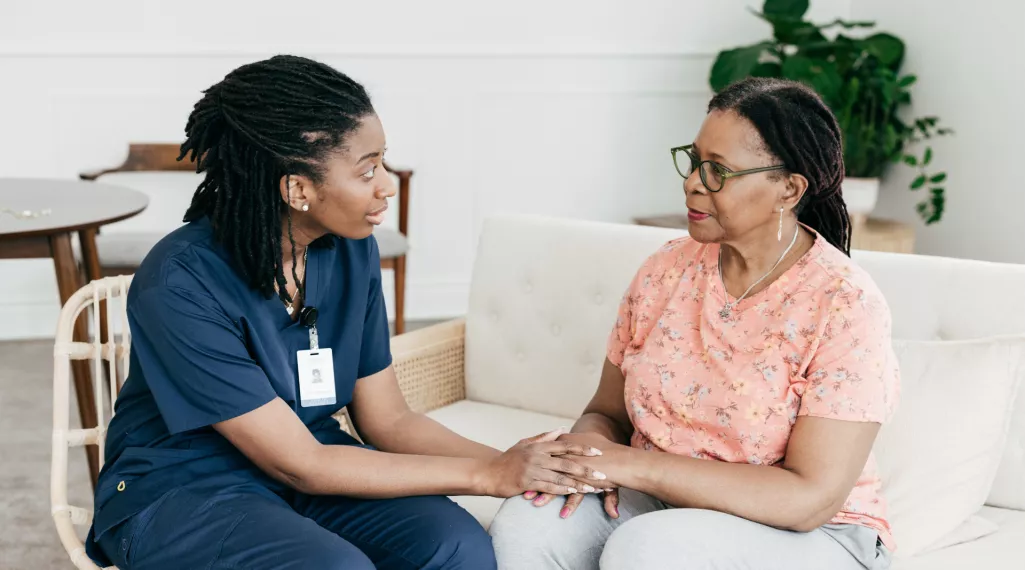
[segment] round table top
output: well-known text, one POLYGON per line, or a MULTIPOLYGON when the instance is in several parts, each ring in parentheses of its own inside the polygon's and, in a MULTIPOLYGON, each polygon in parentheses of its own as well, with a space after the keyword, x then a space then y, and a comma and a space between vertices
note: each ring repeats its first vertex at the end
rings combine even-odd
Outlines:
POLYGON ((45 236, 94 228, 128 218, 138 214, 147 207, 149 200, 145 194, 126 188, 95 182, 64 179, 28 179, 0 178, 0 239, 45 236))

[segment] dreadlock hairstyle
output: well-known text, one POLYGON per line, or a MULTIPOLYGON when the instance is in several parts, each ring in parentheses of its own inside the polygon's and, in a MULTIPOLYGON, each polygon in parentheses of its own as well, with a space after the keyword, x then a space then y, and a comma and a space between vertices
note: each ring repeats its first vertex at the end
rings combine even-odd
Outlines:
POLYGON ((732 84, 714 96, 707 111, 733 111, 751 122, 759 133, 769 152, 783 164, 788 172, 801 174, 809 180, 808 188, 796 208, 798 220, 822 235, 826 240, 849 256, 851 237, 851 223, 841 191, 844 169, 841 131, 833 113, 813 90, 798 82, 768 78, 748 78, 732 84))
MULTIPOLYGON (((294 260, 296 248, 292 233, 292 208, 280 198, 280 178, 292 175, 303 175, 318 183, 323 179, 325 158, 343 147, 346 136, 358 128, 363 118, 375 112, 365 88, 345 75, 321 63, 304 58, 283 55, 238 67, 205 91, 191 113, 185 129, 186 135, 178 161, 189 155, 204 176, 185 215, 186 222, 209 217, 215 240, 225 247, 246 282, 270 299, 277 284, 278 296, 287 303, 293 300, 286 290, 282 261, 282 217, 287 216, 289 239, 294 260)), ((296 285, 301 286, 293 262, 292 273, 296 285)))

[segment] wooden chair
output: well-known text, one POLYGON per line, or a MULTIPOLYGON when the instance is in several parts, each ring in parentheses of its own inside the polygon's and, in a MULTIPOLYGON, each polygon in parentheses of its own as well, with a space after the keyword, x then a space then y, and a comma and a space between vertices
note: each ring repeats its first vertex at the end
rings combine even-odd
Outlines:
MULTIPOLYGON (((394 273, 394 296, 395 334, 402 334, 405 330, 404 314, 406 275, 406 255, 408 251, 408 220, 410 180, 414 171, 407 169, 396 169, 385 163, 386 171, 397 177, 399 185, 398 196, 399 212, 398 231, 388 228, 377 227, 374 232, 379 245, 382 269, 391 269, 394 273)), ((90 281, 110 276, 134 273, 144 257, 152 247, 164 234, 159 232, 139 233, 121 233, 107 232, 96 237, 99 260, 99 266, 85 268, 90 281)), ((81 180, 94 181, 108 174, 126 172, 195 172, 194 162, 178 161, 179 145, 166 143, 131 143, 124 163, 119 166, 80 174, 81 180)))

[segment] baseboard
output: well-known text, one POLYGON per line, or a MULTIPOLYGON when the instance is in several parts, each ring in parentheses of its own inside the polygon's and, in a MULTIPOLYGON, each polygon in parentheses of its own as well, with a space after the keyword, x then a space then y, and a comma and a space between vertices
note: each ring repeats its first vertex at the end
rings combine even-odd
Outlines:
MULTIPOLYGON (((440 320, 465 315, 468 305, 469 283, 462 281, 428 281, 407 283, 406 302, 406 320, 440 320)), ((57 304, 34 299, 15 303, 0 303, 0 341, 25 340, 54 338, 60 309, 57 304)), ((390 271, 385 271, 383 275, 383 290, 390 319, 394 319, 393 308, 393 278, 390 271)))

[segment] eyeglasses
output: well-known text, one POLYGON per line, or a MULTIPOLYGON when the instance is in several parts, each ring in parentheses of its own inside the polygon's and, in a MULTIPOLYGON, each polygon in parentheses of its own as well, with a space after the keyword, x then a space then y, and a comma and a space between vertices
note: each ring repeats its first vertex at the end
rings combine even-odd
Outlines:
POLYGON ((694 170, 699 170, 700 178, 704 186, 711 192, 716 192, 720 191, 728 179, 747 174, 784 169, 786 165, 779 165, 755 168, 738 171, 734 171, 716 162, 709 160, 702 161, 693 151, 693 144, 670 149, 677 172, 686 180, 694 170), (684 153, 687 158, 679 157, 679 153, 684 153))

